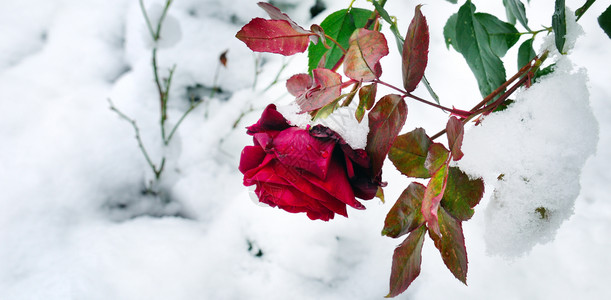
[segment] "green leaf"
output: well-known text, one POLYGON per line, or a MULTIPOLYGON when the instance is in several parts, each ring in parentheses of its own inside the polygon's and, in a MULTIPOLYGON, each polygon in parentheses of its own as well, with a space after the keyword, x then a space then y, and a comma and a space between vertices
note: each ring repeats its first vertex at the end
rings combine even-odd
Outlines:
POLYGON ((425 130, 421 128, 418 128, 410 132, 399 136, 395 140, 388 155, 390 160, 401 173, 409 177, 425 178, 429 178, 430 174, 427 168, 425 168, 425 163, 431 142, 430 138, 426 135, 425 130))
POLYGON ((389 53, 387 42, 383 34, 377 31, 360 28, 354 31, 349 41, 349 47, 345 55, 344 70, 345 75, 354 80, 359 81, 371 81, 377 78, 381 75, 381 67, 378 61, 389 53))
POLYGON ((440 205, 451 215, 455 218, 461 221, 465 221, 470 219, 474 213, 473 207, 477 205, 481 199, 484 193, 484 183, 482 179, 471 180, 466 174, 456 167, 450 167, 448 174, 448 179, 445 191, 440 205))
POLYGON ((443 196, 446 187, 448 175, 448 164, 443 164, 432 176, 426 188, 423 198, 421 212, 426 222, 426 226, 433 232, 438 235, 441 235, 438 219, 438 214, 439 206, 443 196))
POLYGON ((457 0, 446 0, 449 2, 453 4, 456 4, 457 2, 457 0))
POLYGON ((369 126, 370 130, 367 137, 367 143, 366 150, 371 159, 372 165, 372 172, 374 177, 380 174, 384 160, 389 151, 391 146, 405 123, 407 115, 407 105, 401 96, 394 94, 390 94, 381 98, 368 114, 369 126))
MULTIPOLYGON (((513 17, 514 20, 517 19, 523 27, 529 31, 532 31, 528 26, 528 20, 526 16, 525 7, 523 3, 519 0, 503 0, 503 3, 506 9, 508 17, 509 18, 513 17)), ((515 21, 511 23, 515 25, 515 21)))
POLYGON ((518 69, 520 69, 531 61, 536 55, 532 45, 535 38, 531 38, 523 42, 520 46, 518 51, 517 64, 518 69))
POLYGON ((477 80, 481 95, 486 96, 493 92, 499 86, 505 82, 505 69, 501 60, 492 50, 490 42, 490 36, 484 27, 475 15, 475 6, 471 4, 471 1, 467 1, 459 10, 456 25, 456 47, 466 60, 477 80))
POLYGON ((439 208, 439 224, 441 236, 429 231, 429 235, 433 240, 436 247, 439 251, 446 266, 457 279, 466 284, 468 265, 467 253, 464 240, 464 236, 461 222, 455 219, 442 208, 439 208))
POLYGON ((555 9, 554 13, 552 17, 552 28, 555 35, 555 44, 558 50, 561 54, 565 54, 563 49, 566 41, 566 25, 565 0, 555 0, 555 9))
POLYGON ((451 16, 447 20, 443 30, 444 38, 446 45, 446 46, 449 50, 450 44, 457 52, 461 52, 458 48, 456 41, 456 33, 457 27, 458 13, 456 13, 451 16))
POLYGON ((367 86, 362 87, 359 91, 359 103, 355 113, 355 116, 359 123, 361 122, 364 116, 366 110, 371 109, 375 101, 377 90, 377 83, 374 83, 367 86))
MULTIPOLYGON (((340 45, 346 49, 349 47, 349 39, 354 30, 364 27, 367 20, 373 11, 357 8, 353 8, 350 10, 344 9, 334 12, 323 20, 320 25, 324 30, 326 34, 336 40, 340 45)), ((310 72, 318 67, 323 67, 329 69, 335 69, 342 59, 344 55, 343 51, 334 43, 327 38, 326 44, 331 48, 327 49, 321 41, 317 44, 310 43, 308 50, 308 68, 310 72), (322 65, 319 64, 325 55, 325 59, 322 65)))
POLYGON ((474 13, 477 20, 485 29, 488 34, 490 42, 490 46, 495 55, 502 58, 510 48, 518 42, 520 35, 516 28, 510 24, 502 21, 492 15, 484 13, 474 13))
POLYGON ((389 212, 386 217, 382 235, 385 235, 389 237, 396 238, 411 232, 417 228, 424 224, 424 218, 421 212, 421 207, 426 187, 418 183, 412 182, 401 194, 394 205, 389 212))
POLYGON ((608 36, 610 39, 611 37, 611 4, 598 18, 598 22, 600 26, 608 36))
POLYGON ((414 91, 424 75, 428 58, 429 37, 428 26, 426 20, 420 10, 421 5, 417 5, 415 9, 415 14, 409 26, 402 52, 402 71, 404 87, 408 93, 414 91))
POLYGON ((394 297, 405 291, 413 281, 413 280, 419 276, 421 270, 422 250, 426 228, 422 226, 410 234, 395 250, 393 256, 390 283, 390 289, 389 294, 385 297, 394 297))
POLYGON ((432 174, 434 173, 445 164, 448 159, 449 152, 442 144, 438 143, 434 143, 430 145, 424 165, 428 171, 432 174))
POLYGON ((596 0, 587 0, 582 7, 578 8, 575 12, 576 18, 577 16, 576 21, 580 21, 579 20, 583 15, 596 0))
POLYGON ((453 160, 457 161, 461 159, 464 155, 461 149, 464 133, 464 127, 462 122, 455 117, 453 115, 448 121, 446 128, 446 135, 448 139, 448 145, 450 149, 452 156, 453 160))
POLYGON ((389 24, 390 24, 390 29, 393 34, 395 36, 395 40, 400 54, 402 51, 404 42, 404 38, 403 37, 399 31, 397 26, 397 22, 393 20, 383 6, 377 1, 373 0, 372 3, 374 6, 376 10, 385 21, 389 24))

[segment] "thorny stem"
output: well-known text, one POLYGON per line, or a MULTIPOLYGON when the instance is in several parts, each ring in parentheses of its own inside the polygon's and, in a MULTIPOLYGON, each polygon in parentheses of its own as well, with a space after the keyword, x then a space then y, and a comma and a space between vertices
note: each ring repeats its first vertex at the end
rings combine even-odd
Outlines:
MULTIPOLYGON (((364 28, 369 28, 372 24, 373 26, 373 22, 378 19, 379 15, 380 14, 376 11, 378 10, 374 10, 372 14, 365 24, 364 28)), ((386 4, 387 0, 379 0, 379 5, 382 7, 386 4)), ((377 0, 372 0, 375 1, 377 0)))
MULTIPOLYGON (((544 51, 539 57, 536 57, 523 67, 511 78, 485 98, 472 109, 470 111, 470 115, 462 120, 462 123, 465 124, 475 117, 481 114, 487 114, 493 111, 521 86, 530 80, 530 76, 522 76, 527 73, 534 73, 546 59, 548 55, 548 51, 544 51), (520 78, 517 82, 501 95, 493 102, 482 108, 481 107, 503 91, 509 85, 518 78, 520 78)), ((432 141, 446 133, 445 128, 431 137, 432 141)))
POLYGON ((391 84, 385 82, 379 79, 377 79, 373 81, 373 82, 381 84, 393 89, 401 93, 403 98, 408 97, 431 106, 459 115, 464 115, 465 113, 464 111, 456 109, 444 107, 444 106, 428 101, 412 94, 391 84))

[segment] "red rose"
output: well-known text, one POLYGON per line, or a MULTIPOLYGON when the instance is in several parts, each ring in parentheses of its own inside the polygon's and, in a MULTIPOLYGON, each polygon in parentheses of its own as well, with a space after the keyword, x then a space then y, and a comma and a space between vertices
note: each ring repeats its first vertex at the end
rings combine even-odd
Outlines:
POLYGON ((253 136, 255 146, 246 146, 242 151, 239 169, 244 175, 244 186, 256 185, 255 191, 260 201, 274 207, 278 207, 292 213, 305 212, 311 220, 319 219, 327 221, 333 218, 335 213, 347 217, 346 204, 358 209, 366 209, 355 197, 367 200, 374 197, 380 182, 379 178, 371 178, 370 161, 366 151, 360 149, 354 150, 335 132, 319 124, 308 130, 289 125, 287 120, 277 111, 275 105, 271 104, 263 112, 260 120, 255 124, 247 128, 247 133, 253 136))

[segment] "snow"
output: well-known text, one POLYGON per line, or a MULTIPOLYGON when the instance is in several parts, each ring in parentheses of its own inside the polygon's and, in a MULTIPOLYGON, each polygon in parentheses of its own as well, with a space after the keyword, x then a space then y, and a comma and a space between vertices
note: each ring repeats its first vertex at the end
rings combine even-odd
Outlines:
MULTIPOLYGON (((392 252, 400 242, 379 235, 385 215, 408 182, 388 162, 384 169, 386 204, 376 200, 366 201, 367 211, 350 211, 350 218, 337 218, 331 222, 313 222, 303 216, 254 205, 237 169, 241 148, 252 142, 243 128, 254 123, 267 103, 289 104, 283 80, 292 74, 304 72, 306 55, 294 58, 280 75, 280 83, 264 91, 287 60, 271 55, 258 56, 263 65, 253 90, 255 55, 232 36, 252 17, 266 15, 253 1, 175 0, 169 11, 178 23, 182 37, 174 44, 157 51, 162 75, 176 64, 169 105, 169 126, 173 125, 188 107, 191 87, 206 99, 213 84, 220 53, 229 48, 227 68, 219 68, 218 83, 224 94, 199 106, 186 118, 168 149, 160 146, 158 102, 150 61, 151 51, 141 37, 146 28, 137 1, 118 0, 56 1, 4 1, 0 6, 0 104, 3 108, 0 120, 0 246, 0 299, 381 299, 387 292, 392 252), (144 143, 156 163, 165 152, 168 161, 161 185, 162 197, 140 194, 151 175, 129 124, 108 109, 109 97, 120 110, 138 122, 144 143)), ((493 201, 490 187, 473 219, 464 224, 469 260, 468 287, 461 284, 447 271, 430 240, 425 241, 422 274, 399 299, 554 299, 577 298, 600 299, 611 298, 606 283, 610 281, 611 207, 609 200, 611 141, 608 58, 605 48, 611 43, 594 19, 607 7, 597 2, 579 22, 586 32, 570 54, 576 68, 548 80, 565 82, 578 93, 587 84, 594 115, 599 124, 598 152, 585 162, 572 215, 548 230, 556 232, 554 240, 537 246, 511 262, 486 253, 486 219, 493 201), (589 81, 585 83, 582 68, 587 70, 589 81)), ((458 9, 447 1, 431 0, 422 8, 431 29, 431 51, 427 74, 443 104, 467 108, 478 102, 477 86, 462 56, 446 49, 440 33, 447 17, 458 9)), ((410 101, 406 131, 423 125, 430 135, 445 126, 445 114, 410 101)), ((548 24, 553 8, 550 2, 532 1, 527 8, 530 24, 548 24)), ((413 4, 390 0, 386 8, 399 17, 399 26, 404 33, 413 13, 413 4)), ((284 1, 293 20, 308 27, 308 9, 315 1, 284 1)), ((399 56, 393 51, 382 60, 385 79, 400 87, 399 56)), ((584 157, 592 137, 569 137, 584 140, 584 150, 572 144, 554 158, 584 157)), ((500 1, 477 1, 478 10, 504 15, 500 1)), ((562 105, 576 107, 575 116, 586 114, 581 95, 562 105)), ((575 173, 584 161, 562 164, 575 173)), ((327 1, 331 9, 345 8, 346 3, 327 1)), ((550 126, 546 132, 582 129, 550 126)), ((576 192, 575 180, 561 187, 576 192)), ((562 197, 555 205, 574 205, 562 197)), ((573 10, 583 2, 566 1, 573 10)), ((523 94, 525 110, 532 95, 523 94)), ((426 92, 420 86, 415 93, 426 98, 426 92)), ((164 1, 145 1, 147 8, 164 1)), ((369 7, 366 1, 356 1, 355 6, 369 7)), ((539 113, 536 118, 557 118, 539 113)))
POLYGON ((585 161, 594 153, 598 139, 598 125, 590 108, 585 69, 571 72, 571 63, 568 57, 561 57, 556 64, 555 71, 528 89, 520 91, 516 96, 516 101, 507 110, 487 116, 480 126, 472 128, 465 134, 463 150, 468 155, 458 164, 464 171, 475 177, 481 177, 492 186, 491 200, 486 210, 486 241, 490 253, 508 256, 518 256, 531 249, 536 244, 552 241, 560 225, 573 214, 574 203, 580 191, 580 183, 574 179, 579 178, 585 161))

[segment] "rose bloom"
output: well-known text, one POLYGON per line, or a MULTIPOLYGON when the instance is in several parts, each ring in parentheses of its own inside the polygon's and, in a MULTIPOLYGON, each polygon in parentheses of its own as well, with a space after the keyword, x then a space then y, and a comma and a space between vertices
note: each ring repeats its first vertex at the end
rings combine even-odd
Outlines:
POLYGON ((311 220, 320 219, 326 221, 333 218, 335 213, 348 217, 346 205, 359 209, 366 209, 355 197, 366 200, 374 198, 381 182, 379 176, 375 179, 371 175, 370 160, 366 152, 361 149, 354 150, 334 131, 319 124, 310 129, 304 129, 289 125, 288 121, 276 110, 276 106, 272 104, 265 109, 257 123, 247 128, 247 133, 253 136, 254 146, 246 146, 242 151, 239 169, 244 175, 244 186, 256 185, 255 192, 261 202, 294 213, 305 212, 311 220))

